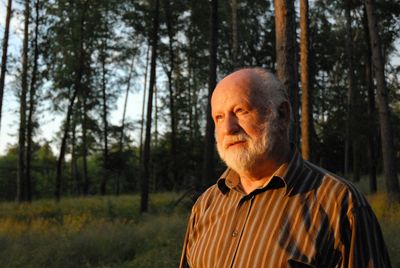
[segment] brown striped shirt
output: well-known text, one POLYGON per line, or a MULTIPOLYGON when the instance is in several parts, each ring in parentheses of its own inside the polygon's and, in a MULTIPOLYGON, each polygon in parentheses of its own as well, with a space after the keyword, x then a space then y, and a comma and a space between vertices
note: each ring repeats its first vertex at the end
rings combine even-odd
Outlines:
POLYGON ((272 178, 264 187, 247 194, 241 189, 239 175, 229 168, 215 184, 202 194, 193 207, 187 230, 180 267, 205 268, 216 267, 220 268, 229 267, 352 267, 391 267, 388 255, 377 220, 365 198, 351 183, 302 159, 297 151, 290 162, 283 165, 277 170, 272 178))

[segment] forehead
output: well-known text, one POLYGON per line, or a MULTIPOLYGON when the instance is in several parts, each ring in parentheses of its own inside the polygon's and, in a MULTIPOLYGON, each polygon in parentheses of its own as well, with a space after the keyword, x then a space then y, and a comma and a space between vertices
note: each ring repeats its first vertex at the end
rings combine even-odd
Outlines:
POLYGON ((255 98, 253 89, 257 79, 253 73, 247 72, 240 73, 234 73, 230 75, 225 78, 218 84, 213 93, 211 101, 211 105, 213 110, 225 105, 245 103, 249 105, 254 105, 255 98))

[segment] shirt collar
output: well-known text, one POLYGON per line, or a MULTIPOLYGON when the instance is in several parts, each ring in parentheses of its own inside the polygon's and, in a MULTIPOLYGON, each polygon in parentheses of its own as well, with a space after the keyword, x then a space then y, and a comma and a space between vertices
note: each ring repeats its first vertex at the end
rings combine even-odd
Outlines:
MULTIPOLYGON (((303 165, 304 160, 302 159, 301 155, 296 146, 292 146, 291 154, 292 156, 291 160, 282 164, 275 172, 271 178, 267 183, 260 188, 263 189, 273 185, 274 188, 280 185, 282 186, 283 181, 286 192, 285 190, 285 195, 289 194, 293 188, 295 184, 295 178, 301 173, 303 165)), ((232 168, 227 168, 217 181, 217 185, 220 191, 224 194, 228 193, 231 190, 239 191, 240 192, 244 192, 241 186, 240 181, 240 177, 232 168)))

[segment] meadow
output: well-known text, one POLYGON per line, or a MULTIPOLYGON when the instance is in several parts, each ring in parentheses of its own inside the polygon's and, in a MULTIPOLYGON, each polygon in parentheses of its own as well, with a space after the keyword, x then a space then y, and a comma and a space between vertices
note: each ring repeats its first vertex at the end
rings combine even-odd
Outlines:
MULTIPOLYGON (((51 200, 41 200, 28 204, 0 203, 0 267, 153 267, 178 267, 180 255, 188 215, 190 209, 188 204, 173 205, 180 195, 174 193, 159 193, 150 195, 150 213, 139 215, 139 195, 77 198, 65 198, 58 204, 51 200)), ((368 198, 381 224, 390 253, 393 267, 400 267, 400 243, 398 236, 400 229, 400 204, 388 205, 384 194, 376 194, 368 198)))
POLYGON ((58 205, 51 200, 44 200, 36 201, 31 204, 22 204, 4 203, 0 204, 0 267, 178 267, 182 243, 184 236, 189 208, 180 206, 174 209, 173 203, 178 198, 177 194, 172 193, 152 194, 150 204, 150 214, 139 215, 139 196, 69 198, 63 199, 58 205))

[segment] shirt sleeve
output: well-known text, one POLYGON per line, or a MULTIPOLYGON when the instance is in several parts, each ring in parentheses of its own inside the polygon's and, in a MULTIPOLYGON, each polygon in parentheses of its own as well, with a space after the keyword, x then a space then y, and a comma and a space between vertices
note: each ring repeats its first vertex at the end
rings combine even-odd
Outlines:
POLYGON ((342 260, 341 267, 345 268, 350 267, 354 268, 361 267, 372 267, 376 268, 391 267, 390 259, 388 253, 379 224, 371 208, 367 205, 362 207, 354 208, 348 213, 348 217, 342 224, 342 241, 344 245, 342 255, 342 260))

